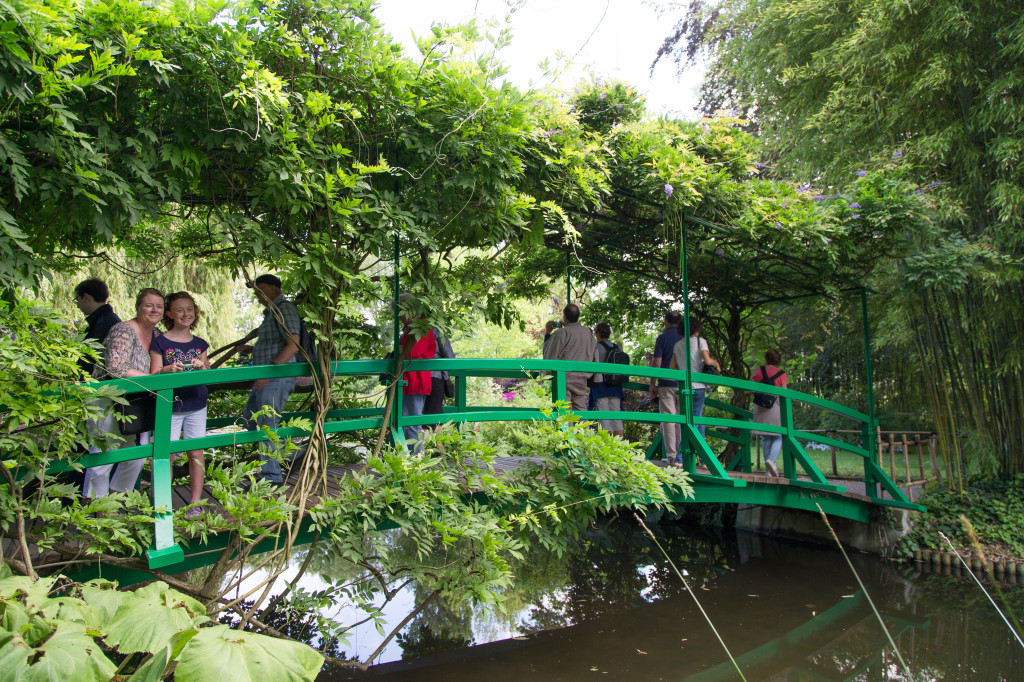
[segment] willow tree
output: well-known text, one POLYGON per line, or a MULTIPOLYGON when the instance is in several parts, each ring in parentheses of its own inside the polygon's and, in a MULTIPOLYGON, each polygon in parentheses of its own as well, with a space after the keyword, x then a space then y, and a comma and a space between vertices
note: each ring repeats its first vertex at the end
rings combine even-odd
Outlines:
POLYGON ((930 229, 908 236, 904 248, 891 253, 900 263, 886 290, 912 322, 908 344, 914 346, 936 421, 947 443, 963 443, 984 469, 1010 474, 1024 471, 1024 362, 1016 342, 1024 330, 1021 314, 1004 302, 1019 300, 1023 293, 1021 224, 1024 206, 1024 166, 1022 162, 1024 75, 1022 68, 1024 8, 1019 3, 942 0, 920 3, 881 1, 791 3, 773 0, 692 3, 664 44, 663 53, 685 61, 703 53, 709 55, 711 65, 703 92, 706 109, 735 107, 752 113, 781 174, 841 184, 862 170, 905 167, 925 193, 934 193, 937 217, 930 229))

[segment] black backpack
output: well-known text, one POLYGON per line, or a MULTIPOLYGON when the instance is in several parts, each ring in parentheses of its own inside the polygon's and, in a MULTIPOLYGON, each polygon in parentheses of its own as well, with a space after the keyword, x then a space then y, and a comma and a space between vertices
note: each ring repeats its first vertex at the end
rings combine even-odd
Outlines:
POLYGON ((300 316, 299 343, 299 347, 303 353, 300 352, 296 360, 300 362, 306 362, 308 357, 308 362, 313 365, 317 365, 317 354, 315 346, 315 339, 309 332, 304 321, 300 316))
MULTIPOLYGON (((755 392, 753 399, 754 404, 765 409, 769 409, 774 406, 778 396, 770 394, 755 392)), ((784 371, 780 369, 773 377, 768 378, 766 367, 762 365, 762 378, 760 382, 767 385, 774 385, 775 380, 780 376, 784 374, 784 371)))
MULTIPOLYGON (((604 361, 606 363, 630 365, 630 356, 616 345, 607 341, 600 342, 607 350, 607 354, 604 361)), ((613 386, 619 386, 629 381, 629 375, 623 374, 603 374, 603 381, 606 385, 613 386)))

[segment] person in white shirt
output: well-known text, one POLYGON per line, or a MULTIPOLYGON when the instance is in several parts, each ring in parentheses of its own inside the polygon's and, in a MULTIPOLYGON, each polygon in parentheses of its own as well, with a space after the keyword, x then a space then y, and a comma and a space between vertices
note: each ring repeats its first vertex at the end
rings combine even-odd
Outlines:
MULTIPOLYGON (((673 356, 670 365, 671 369, 686 369, 686 352, 690 353, 690 367, 692 372, 703 373, 706 366, 713 366, 720 372, 721 368, 719 363, 710 356, 707 340, 700 336, 702 325, 700 319, 690 318, 690 337, 687 344, 682 340, 678 342, 673 350, 673 356)), ((694 417, 702 416, 705 399, 708 385, 694 380, 691 387, 694 391, 692 400, 694 417)), ((677 328, 681 336, 686 333, 682 320, 677 328)), ((702 438, 705 434, 705 425, 697 425, 702 438)))

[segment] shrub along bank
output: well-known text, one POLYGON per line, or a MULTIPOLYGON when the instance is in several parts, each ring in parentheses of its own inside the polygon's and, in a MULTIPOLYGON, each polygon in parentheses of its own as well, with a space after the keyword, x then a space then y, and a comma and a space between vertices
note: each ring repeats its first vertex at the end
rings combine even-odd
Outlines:
POLYGON ((897 551, 904 556, 912 556, 916 550, 937 550, 949 552, 951 548, 941 536, 945 535, 962 556, 973 556, 977 553, 961 519, 965 517, 969 521, 982 548, 990 560, 1024 559, 1024 538, 1019 531, 1024 525, 1024 474, 1009 477, 993 478, 972 477, 962 492, 935 485, 928 487, 917 500, 928 508, 928 513, 917 516, 912 529, 901 541, 897 551))

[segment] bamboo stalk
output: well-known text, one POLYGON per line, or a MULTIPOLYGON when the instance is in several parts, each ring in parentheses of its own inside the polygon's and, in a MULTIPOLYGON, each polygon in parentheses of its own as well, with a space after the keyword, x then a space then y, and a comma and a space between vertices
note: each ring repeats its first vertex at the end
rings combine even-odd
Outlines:
POLYGON ((937 462, 937 449, 936 445, 937 437, 932 437, 929 441, 928 446, 931 463, 932 473, 937 479, 941 486, 943 484, 942 471, 937 462))

